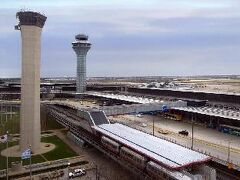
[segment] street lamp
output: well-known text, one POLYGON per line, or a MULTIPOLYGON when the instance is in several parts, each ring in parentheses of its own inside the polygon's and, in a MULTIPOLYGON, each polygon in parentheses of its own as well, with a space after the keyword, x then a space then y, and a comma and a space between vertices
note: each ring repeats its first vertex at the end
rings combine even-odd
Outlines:
POLYGON ((230 147, 231 141, 229 141, 228 144, 228 149, 227 162, 230 163, 230 147))
MULTIPOLYGON (((7 168, 6 171, 6 176, 7 180, 8 180, 8 173, 9 175, 8 168, 8 154, 7 152, 6 161, 7 168)), ((9 134, 7 130, 7 138, 6 145, 6 149, 8 149, 8 143, 9 139, 8 134, 9 134)))
POLYGON ((228 154, 227 159, 228 165, 228 169, 232 169, 232 163, 230 161, 230 156, 231 148, 230 147, 231 141, 229 141, 228 144, 228 154))
POLYGON ((154 114, 152 112, 153 120, 153 136, 155 136, 154 129, 155 131, 155 123, 154 114))
POLYGON ((67 165, 67 176, 69 180, 69 172, 70 174, 69 170, 70 166, 70 162, 68 162, 67 165))
POLYGON ((98 172, 98 168, 96 163, 95 167, 96 166, 95 168, 96 172, 96 180, 99 180, 98 172))
POLYGON ((193 138, 194 131, 193 118, 193 112, 192 115, 191 122, 192 134, 191 132, 192 136, 191 141, 192 139, 191 144, 191 149, 193 150, 194 136, 193 138))
POLYGON ((32 147, 33 146, 29 145, 30 153, 30 180, 32 179, 32 147))
POLYGON ((97 163, 96 165, 93 161, 91 164, 92 169, 95 170, 95 179, 98 180, 99 180, 99 175, 98 168, 97 163))

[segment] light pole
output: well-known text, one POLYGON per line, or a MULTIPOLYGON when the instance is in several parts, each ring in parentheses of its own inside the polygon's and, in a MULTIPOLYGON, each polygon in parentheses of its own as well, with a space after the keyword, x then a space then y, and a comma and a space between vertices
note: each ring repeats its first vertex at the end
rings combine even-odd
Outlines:
POLYGON ((67 176, 69 180, 69 175, 70 171, 69 173, 70 169, 69 170, 70 166, 70 162, 68 162, 67 165, 67 174, 68 172, 67 176))
POLYGON ((191 125, 192 131, 192 136, 191 141, 192 139, 191 144, 191 148, 193 151, 193 147, 194 139, 193 140, 194 136, 193 138, 194 131, 193 118, 193 112, 192 115, 191 125))
POLYGON ((30 164, 29 169, 30 167, 30 180, 32 179, 32 166, 31 168, 32 164, 32 154, 31 145, 29 145, 30 153, 30 164))
POLYGON ((152 112, 153 122, 153 136, 155 136, 154 129, 155 131, 155 126, 154 128, 155 124, 154 114, 152 112))
MULTIPOLYGON (((1 101, 0 112, 0 125, 2 126, 3 130, 4 133, 5 131, 6 125, 8 120, 7 113, 4 112, 5 117, 4 119, 6 120, 3 120, 2 116, 3 114, 3 105, 1 101)), ((8 157, 8 153, 7 152, 6 159, 6 179, 8 180, 8 159, 9 161, 8 157)), ((9 133, 7 129, 6 134, 6 138, 7 136, 6 141, 6 149, 8 149, 8 143, 9 139, 8 135, 9 133)), ((2 100, 2 95, 1 93, 1 98, 0 100, 2 100)))
POLYGON ((97 163, 95 166, 96 172, 96 180, 99 180, 99 176, 97 163))
POLYGON ((231 148, 230 147, 231 141, 229 141, 228 144, 228 155, 227 159, 228 165, 228 169, 232 169, 233 167, 232 163, 230 161, 230 156, 231 148))
POLYGON ((228 149, 227 162, 230 163, 230 147, 231 141, 229 141, 228 144, 228 149))
MULTIPOLYGON (((6 176, 7 180, 8 180, 8 153, 5 154, 7 154, 6 159, 6 166, 7 164, 6 172, 6 176)), ((6 133, 7 135, 6 148, 7 150, 8 148, 8 130, 6 133)))
MULTIPOLYGON (((0 105, 1 105, 0 108, 0 118, 2 124, 2 108, 3 110, 2 105, 3 102, 1 102, 0 105)), ((2 101, 2 95, 1 93, 1 97, 0 101, 2 101)))

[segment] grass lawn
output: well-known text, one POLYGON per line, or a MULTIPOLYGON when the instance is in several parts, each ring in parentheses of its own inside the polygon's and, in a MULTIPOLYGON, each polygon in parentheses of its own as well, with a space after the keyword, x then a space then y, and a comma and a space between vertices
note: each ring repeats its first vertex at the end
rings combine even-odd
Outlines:
POLYGON ((56 148, 53 150, 47 153, 43 154, 43 155, 46 159, 50 161, 53 160, 65 158, 70 157, 77 156, 77 153, 76 153, 66 144, 60 139, 56 136, 52 136, 48 137, 44 137, 42 138, 42 142, 50 143, 55 144, 56 148))
MULTIPOLYGON (((42 140, 42 142, 55 144, 56 148, 53 150, 44 154, 40 155, 32 156, 32 162, 33 164, 36 163, 44 162, 46 160, 41 156, 43 156, 49 161, 66 158, 70 157, 77 156, 77 153, 76 153, 67 145, 60 139, 56 136, 50 136, 48 137, 44 137, 40 140, 42 140)), ((0 156, 0 169, 5 169, 6 167, 6 157, 0 156)), ((9 167, 11 166, 11 162, 21 161, 21 158, 19 157, 10 157, 9 160, 9 167)), ((0 143, 0 151, 6 148, 6 144, 0 143)), ((13 146, 18 144, 18 142, 16 141, 14 142, 9 142, 9 147, 13 146)), ((29 164, 29 159, 25 160, 23 160, 23 165, 25 165, 29 164)))
POLYGON ((6 133, 6 129, 7 130, 12 134, 19 133, 20 129, 19 118, 20 120, 20 113, 19 111, 15 111, 16 114, 13 114, 12 117, 12 119, 10 115, 5 115, 2 113, 0 113, 0 135, 6 133))
POLYGON ((61 129, 65 127, 63 126, 56 121, 53 117, 49 116, 47 118, 46 124, 43 125, 42 123, 42 130, 46 130, 61 129))
MULTIPOLYGON (((20 130, 20 112, 18 109, 12 116, 8 115, 7 116, 4 114, 0 112, 0 135, 5 134, 7 129, 10 135, 11 134, 19 134, 20 130)), ((53 117, 49 116, 47 116, 47 119, 44 123, 42 120, 41 126, 41 130, 44 131, 49 130, 60 129, 64 128, 63 126, 56 121, 55 121, 53 117)))

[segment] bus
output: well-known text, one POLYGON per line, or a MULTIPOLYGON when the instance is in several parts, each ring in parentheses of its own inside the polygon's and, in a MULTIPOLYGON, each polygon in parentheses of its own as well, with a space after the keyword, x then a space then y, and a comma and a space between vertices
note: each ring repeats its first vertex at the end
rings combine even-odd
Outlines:
POLYGON ((219 126, 219 131, 225 133, 233 135, 240 136, 240 128, 238 127, 232 126, 221 124, 219 126))
POLYGON ((182 119, 182 115, 178 114, 166 113, 164 113, 163 116, 168 119, 176 120, 177 121, 181 121, 182 119))

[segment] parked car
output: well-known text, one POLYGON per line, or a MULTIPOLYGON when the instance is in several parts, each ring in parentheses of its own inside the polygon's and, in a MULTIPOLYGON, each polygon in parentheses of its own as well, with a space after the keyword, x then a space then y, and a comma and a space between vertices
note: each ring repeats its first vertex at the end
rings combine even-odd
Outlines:
POLYGON ((80 173, 81 172, 83 174, 87 173, 85 171, 85 169, 83 169, 77 168, 79 169, 75 169, 74 172, 75 173, 80 173))
POLYGON ((170 133, 168 131, 163 129, 159 129, 158 131, 160 134, 164 134, 165 135, 170 133))
POLYGON ((147 127, 147 124, 145 123, 141 123, 141 127, 147 127))
POLYGON ((136 114, 136 118, 137 117, 141 118, 142 116, 142 114, 138 113, 140 114, 136 114))
POLYGON ((69 178, 72 178, 82 176, 86 174, 86 173, 85 169, 75 169, 74 172, 70 172, 69 174, 69 178))
POLYGON ((182 135, 188 136, 189 132, 187 130, 184 130, 177 132, 182 135))
POLYGON ((69 178, 74 177, 73 175, 75 174, 73 172, 69 172, 69 178))

